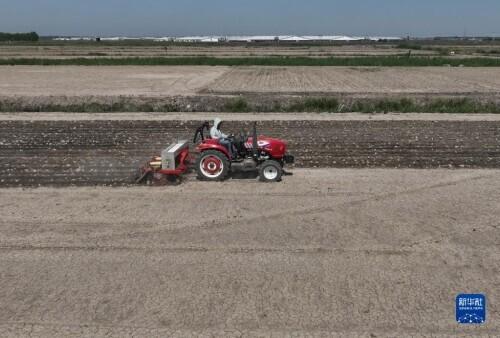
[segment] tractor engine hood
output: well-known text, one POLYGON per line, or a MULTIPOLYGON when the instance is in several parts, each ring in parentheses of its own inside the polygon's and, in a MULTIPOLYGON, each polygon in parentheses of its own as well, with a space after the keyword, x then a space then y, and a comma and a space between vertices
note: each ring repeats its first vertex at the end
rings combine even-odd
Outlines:
MULTIPOLYGON (((264 151, 268 153, 273 157, 279 159, 283 157, 286 153, 287 149, 287 143, 282 140, 263 136, 259 136, 257 139, 258 149, 264 151)), ((254 138, 250 137, 245 144, 245 147, 249 149, 253 149, 253 139, 254 138)))

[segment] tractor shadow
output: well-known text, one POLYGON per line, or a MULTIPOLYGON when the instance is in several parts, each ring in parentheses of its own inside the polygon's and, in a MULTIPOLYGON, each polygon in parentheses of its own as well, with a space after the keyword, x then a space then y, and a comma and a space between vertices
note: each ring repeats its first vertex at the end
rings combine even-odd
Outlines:
POLYGON ((249 180, 252 179, 257 179, 259 176, 258 172, 233 172, 228 175, 227 179, 238 179, 236 180, 245 179, 249 180))

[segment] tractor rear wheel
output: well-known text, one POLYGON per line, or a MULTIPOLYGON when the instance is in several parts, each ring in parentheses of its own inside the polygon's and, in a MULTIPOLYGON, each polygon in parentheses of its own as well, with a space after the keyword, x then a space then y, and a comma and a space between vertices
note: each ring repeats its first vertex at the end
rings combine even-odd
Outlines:
POLYGON ((259 173, 259 177, 261 182, 277 182, 281 181, 282 173, 283 175, 283 170, 279 162, 272 160, 266 160, 260 167, 259 173))
POLYGON ((201 153, 198 157, 196 164, 197 175, 198 179, 208 181, 220 181, 224 180, 227 176, 229 172, 230 166, 229 160, 226 155, 221 152, 212 150, 208 150, 201 153))

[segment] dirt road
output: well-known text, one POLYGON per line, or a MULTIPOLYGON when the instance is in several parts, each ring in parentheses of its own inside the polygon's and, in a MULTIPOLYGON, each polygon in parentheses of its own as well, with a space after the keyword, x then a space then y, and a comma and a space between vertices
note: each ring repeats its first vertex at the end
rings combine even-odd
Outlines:
POLYGON ((394 170, 344 169, 310 170, 300 169, 281 183, 267 185, 245 180, 235 180, 214 184, 190 181, 178 187, 158 188, 78 188, 0 189, 0 196, 0 284, 0 337, 35 336, 66 337, 77 336, 188 336, 192 335, 282 337, 292 334, 341 337, 498 336, 500 332, 498 299, 500 259, 500 205, 497 197, 500 186, 500 170, 394 170), (478 327, 459 326, 454 319, 454 299, 461 292, 484 292, 489 299, 487 324, 478 327))

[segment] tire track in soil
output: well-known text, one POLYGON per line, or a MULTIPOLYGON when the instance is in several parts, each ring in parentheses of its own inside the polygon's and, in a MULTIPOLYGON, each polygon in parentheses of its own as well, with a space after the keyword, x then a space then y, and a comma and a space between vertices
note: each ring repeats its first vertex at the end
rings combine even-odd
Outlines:
MULTIPOLYGON (((131 183, 132 176, 140 165, 176 139, 191 139, 200 121, 0 121, 0 186, 75 185, 122 185, 131 183)), ((288 141, 290 152, 296 156, 298 167, 321 167, 352 168, 372 167, 387 168, 500 168, 500 121, 408 121, 263 121, 259 123, 259 134, 281 138, 288 141)), ((227 131, 251 130, 251 122, 227 121, 225 127, 227 131)))

